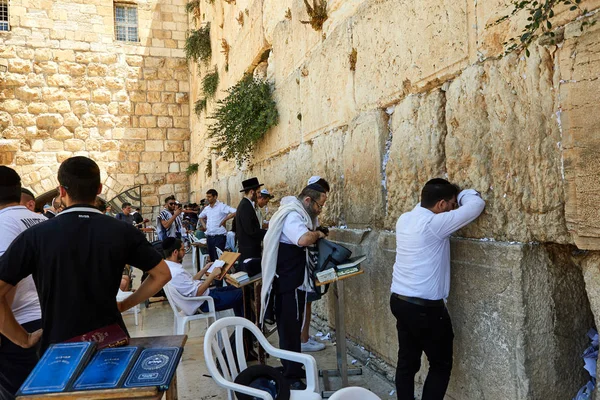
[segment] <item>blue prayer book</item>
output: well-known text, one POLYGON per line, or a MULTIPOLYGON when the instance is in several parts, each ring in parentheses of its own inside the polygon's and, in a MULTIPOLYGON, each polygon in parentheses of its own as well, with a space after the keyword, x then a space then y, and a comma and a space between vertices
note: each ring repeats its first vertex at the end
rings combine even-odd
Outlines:
POLYGON ((162 390, 167 390, 178 365, 182 352, 182 348, 178 347, 167 347, 163 348, 148 348, 142 351, 125 382, 123 387, 128 388, 140 387, 157 386, 162 390))
POLYGON ((128 346, 127 347, 107 348, 99 350, 89 363, 75 382, 72 389, 77 390, 110 389, 121 387, 138 355, 140 351, 140 347, 128 346))
POLYGON ((62 343, 50 345, 49 347, 18 391, 17 396, 62 392, 68 390, 75 379, 86 364, 95 348, 96 344, 92 342, 79 342, 77 343, 62 343))

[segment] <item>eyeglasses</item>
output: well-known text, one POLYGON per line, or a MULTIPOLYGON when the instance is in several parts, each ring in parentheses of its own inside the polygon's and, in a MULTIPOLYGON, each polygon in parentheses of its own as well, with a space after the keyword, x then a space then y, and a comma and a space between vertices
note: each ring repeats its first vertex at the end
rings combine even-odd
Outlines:
POLYGON ((168 203, 169 206, 172 206, 177 204, 173 202, 174 203, 168 203))
POLYGON ((318 206, 318 210, 320 211, 324 208, 324 204, 320 204, 316 201, 312 199, 310 200, 318 206))

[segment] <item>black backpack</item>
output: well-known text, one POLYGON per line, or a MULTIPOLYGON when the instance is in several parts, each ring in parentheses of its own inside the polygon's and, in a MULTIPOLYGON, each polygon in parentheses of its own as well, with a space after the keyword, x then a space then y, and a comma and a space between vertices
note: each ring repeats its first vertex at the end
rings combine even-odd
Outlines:
POLYGON ((316 244, 308 249, 309 255, 309 264, 310 282, 314 291, 322 296, 328 292, 329 284, 317 287, 316 282, 318 282, 317 273, 334 267, 345 262, 351 256, 352 252, 344 246, 325 239, 320 239, 316 244))

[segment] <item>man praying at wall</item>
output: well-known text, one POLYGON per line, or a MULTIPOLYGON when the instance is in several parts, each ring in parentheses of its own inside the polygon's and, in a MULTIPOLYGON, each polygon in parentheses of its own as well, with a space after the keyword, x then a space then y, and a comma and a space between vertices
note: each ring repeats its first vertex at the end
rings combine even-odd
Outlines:
POLYGON ((449 382, 453 359, 453 332, 451 320, 446 305, 450 287, 450 235, 474 220, 482 213, 485 205, 478 192, 472 189, 459 191, 458 187, 443 179, 432 179, 426 183, 421 192, 421 202, 412 210, 401 215, 396 225, 397 252, 393 272, 390 304, 392 312, 396 319, 399 346, 396 373, 397 400, 414 400, 414 378, 420 367, 422 351, 426 353, 429 363, 429 371, 423 389, 422 400, 443 400, 449 382))

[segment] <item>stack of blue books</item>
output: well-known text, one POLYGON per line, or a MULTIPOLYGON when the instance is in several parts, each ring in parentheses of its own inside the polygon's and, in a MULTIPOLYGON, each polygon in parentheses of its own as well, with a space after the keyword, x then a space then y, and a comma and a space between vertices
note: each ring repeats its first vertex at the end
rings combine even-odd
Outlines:
POLYGON ((181 347, 151 348, 144 349, 134 346, 129 346, 114 348, 106 348, 99 350, 94 354, 96 344, 92 342, 79 342, 54 344, 50 346, 19 390, 17 396, 35 395, 49 393, 120 388, 149 387, 155 386, 162 390, 167 390, 175 372, 183 351, 181 347))

